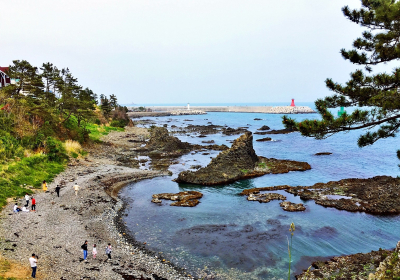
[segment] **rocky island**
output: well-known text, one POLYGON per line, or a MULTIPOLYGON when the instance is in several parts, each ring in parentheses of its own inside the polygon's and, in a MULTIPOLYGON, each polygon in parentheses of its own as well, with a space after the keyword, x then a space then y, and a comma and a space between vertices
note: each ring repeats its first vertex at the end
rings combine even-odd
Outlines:
POLYGON ((246 132, 233 142, 231 148, 220 153, 217 157, 212 159, 209 165, 196 171, 184 171, 180 173, 175 181, 181 183, 187 183, 203 185, 214 185, 225 184, 242 179, 246 179, 261 176, 267 174, 273 174, 286 173, 290 171, 303 171, 311 169, 309 163, 286 160, 280 160, 272 158, 266 158, 257 156, 253 148, 253 137, 251 132, 246 132))
POLYGON ((189 207, 193 207, 200 203, 199 199, 203 197, 203 194, 199 192, 195 191, 186 191, 184 192, 180 192, 175 194, 173 193, 168 193, 154 194, 152 197, 152 202, 155 203, 160 204, 162 203, 161 199, 171 200, 176 202, 170 204, 170 206, 178 206, 189 207))

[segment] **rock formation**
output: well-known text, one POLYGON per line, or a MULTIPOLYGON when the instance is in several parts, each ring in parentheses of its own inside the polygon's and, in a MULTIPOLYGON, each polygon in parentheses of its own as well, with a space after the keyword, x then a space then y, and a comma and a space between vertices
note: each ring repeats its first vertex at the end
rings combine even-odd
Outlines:
POLYGON ((372 251, 368 253, 359 253, 351 255, 334 257, 328 261, 317 261, 313 262, 308 270, 303 272, 299 275, 295 275, 297 280, 321 279, 336 279, 340 280, 355 279, 375 280, 382 279, 396 279, 393 274, 393 268, 386 273, 387 269, 380 273, 377 278, 374 274, 376 269, 378 273, 378 269, 375 268, 379 266, 389 256, 397 256, 397 251, 394 255, 392 251, 379 249, 379 251, 372 251))
POLYGON ((400 214, 400 179, 387 176, 378 176, 368 179, 360 179, 356 178, 350 179, 345 179, 338 181, 331 181, 327 183, 318 183, 311 186, 301 186, 293 187, 286 185, 248 189, 242 191, 241 195, 257 194, 261 191, 268 191, 285 190, 289 193, 300 196, 301 200, 314 200, 315 203, 326 207, 333 207, 340 210, 364 212, 381 215, 388 214, 400 214))
POLYGON ((286 190, 292 194, 299 195, 302 200, 310 199, 315 200, 315 203, 326 207, 333 207, 341 210, 367 212, 373 214, 400 214, 400 196, 398 195, 400 190, 400 179, 387 176, 378 176, 368 179, 345 179, 338 181, 332 181, 325 184, 319 183, 309 187, 297 187, 286 190))
POLYGON ((272 138, 268 137, 264 138, 258 139, 255 141, 260 142, 272 141, 272 138))
POLYGON ((228 135, 235 135, 248 132, 247 128, 241 127, 240 127, 236 129, 229 127, 225 128, 222 128, 222 134, 230 136, 228 135))
POLYGON ((263 126, 257 130, 265 131, 266 130, 270 130, 270 127, 265 125, 263 126))
POLYGON ((310 165, 305 162, 300 162, 284 160, 270 159, 257 156, 253 148, 253 137, 251 132, 247 132, 234 141, 231 148, 220 153, 217 157, 212 159, 209 165, 196 171, 184 171, 180 173, 175 181, 202 185, 214 185, 230 183, 238 180, 260 176, 270 173, 276 174, 279 173, 286 173, 290 171, 302 171, 311 169, 310 165))
POLYGON ((171 152, 179 150, 190 150, 191 146, 188 142, 183 142, 177 138, 173 136, 170 136, 168 131, 166 128, 162 127, 153 127, 150 131, 150 138, 145 147, 149 150, 156 150, 164 152, 171 152))
POLYGON ((255 194, 251 193, 247 198, 247 200, 252 201, 257 201, 261 203, 267 203, 273 200, 286 200, 286 197, 280 194, 276 193, 271 193, 255 194))
POLYGON ((327 152, 321 152, 319 153, 314 154, 317 156, 327 155, 331 155, 333 153, 327 152))
POLYGON ((184 192, 180 192, 175 194, 173 193, 168 193, 154 194, 152 197, 152 202, 155 203, 160 204, 162 203, 161 199, 165 199, 169 200, 176 201, 176 202, 170 204, 170 206, 178 206, 189 207, 193 207, 200 203, 199 199, 203 197, 203 194, 199 192, 195 191, 186 191, 184 192))
POLYGON ((302 203, 300 203, 298 204, 287 201, 283 201, 285 202, 281 202, 280 205, 283 209, 285 211, 293 212, 300 211, 305 211, 306 209, 302 203))

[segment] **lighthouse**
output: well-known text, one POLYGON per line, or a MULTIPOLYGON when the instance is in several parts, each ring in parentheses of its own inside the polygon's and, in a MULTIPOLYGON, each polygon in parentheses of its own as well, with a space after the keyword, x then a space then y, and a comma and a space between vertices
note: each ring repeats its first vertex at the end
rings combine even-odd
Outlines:
POLYGON ((191 104, 187 103, 187 110, 190 110, 190 105, 191 104))
POLYGON ((291 104, 290 106, 295 107, 294 99, 292 99, 291 104))

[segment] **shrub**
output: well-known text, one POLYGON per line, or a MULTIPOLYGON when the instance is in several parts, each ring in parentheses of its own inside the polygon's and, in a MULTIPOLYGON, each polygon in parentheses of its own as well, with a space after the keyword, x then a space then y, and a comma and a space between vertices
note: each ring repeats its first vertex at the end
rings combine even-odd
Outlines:
POLYGON ((46 151, 49 160, 58 162, 62 162, 66 159, 68 158, 66 152, 66 151, 61 141, 55 139, 51 137, 48 137, 46 141, 46 151))
POLYGON ((123 128, 127 125, 129 121, 127 120, 120 119, 116 120, 112 120, 110 124, 110 126, 114 127, 118 127, 123 128))
POLYGON ((68 154, 79 154, 82 150, 82 148, 79 142, 72 140, 66 140, 64 144, 65 149, 68 154))
POLYGON ((76 130, 78 127, 78 121, 76 117, 72 115, 69 119, 64 122, 64 127, 70 130, 76 130))
POLYGON ((0 162, 2 162, 7 159, 11 159, 15 157, 23 157, 24 155, 24 149, 17 140, 13 137, 9 135, 5 135, 0 137, 0 162))

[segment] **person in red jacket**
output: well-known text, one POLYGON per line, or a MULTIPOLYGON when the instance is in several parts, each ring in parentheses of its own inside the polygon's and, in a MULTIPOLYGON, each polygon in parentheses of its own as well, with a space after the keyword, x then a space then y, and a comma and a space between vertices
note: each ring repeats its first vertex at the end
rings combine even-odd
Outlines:
POLYGON ((36 210, 36 201, 34 197, 32 195, 31 202, 32 207, 31 205, 32 211, 34 211, 36 210))

